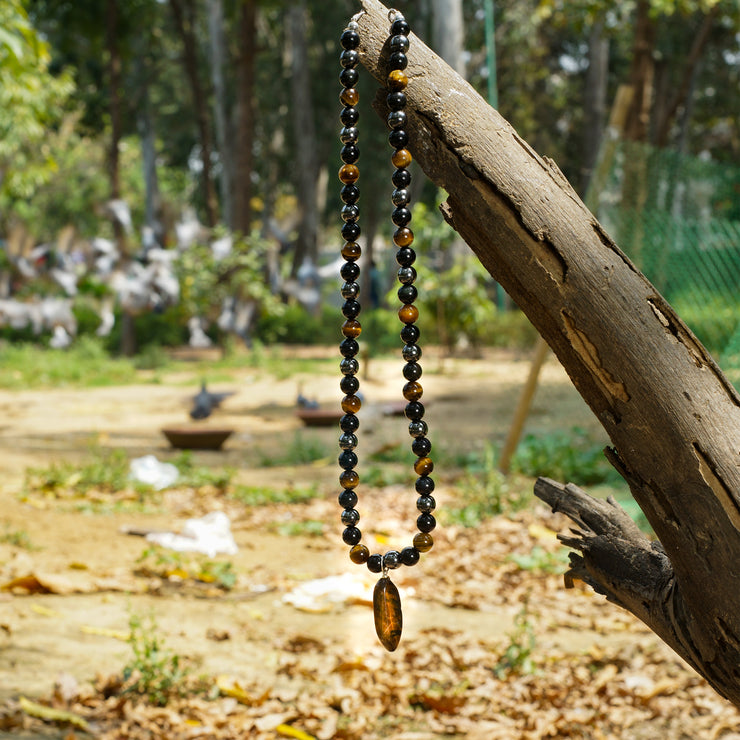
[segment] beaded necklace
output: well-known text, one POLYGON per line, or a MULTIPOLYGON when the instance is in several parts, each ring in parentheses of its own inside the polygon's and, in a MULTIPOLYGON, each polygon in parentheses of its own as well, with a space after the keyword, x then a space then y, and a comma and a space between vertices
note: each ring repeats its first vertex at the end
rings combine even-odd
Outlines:
POLYGON ((388 574, 402 565, 412 566, 434 545, 430 533, 435 527, 432 471, 434 466, 429 456, 432 446, 427 434, 422 395, 419 337, 420 332, 416 324, 419 312, 414 303, 417 297, 415 261, 416 255, 411 246, 415 237, 408 225, 411 221, 409 184, 412 176, 407 168, 413 159, 406 147, 408 143, 405 89, 409 83, 406 73, 410 26, 399 12, 389 11, 390 29, 387 86, 389 141, 394 150, 391 161, 395 169, 391 178, 394 188, 390 199, 395 207, 390 217, 396 228, 393 238, 397 251, 400 309, 403 366, 405 408, 415 461, 418 518, 416 522, 419 532, 414 536, 412 546, 371 555, 367 545, 361 544, 362 534, 357 525, 361 516, 356 508, 359 476, 356 470, 359 420, 356 413, 360 410, 358 363, 360 324, 359 284, 361 247, 357 242, 361 232, 359 223, 358 148, 358 70, 359 24, 353 18, 341 34, 341 102, 344 106, 340 118, 343 127, 340 134, 342 164, 338 178, 343 184, 340 195, 343 202, 341 235, 344 240, 341 253, 345 261, 341 268, 344 324, 340 328, 345 339, 340 344, 342 377, 340 387, 343 393, 339 463, 341 469, 339 503, 342 508, 343 540, 350 548, 349 555, 352 562, 366 565, 372 573, 383 573, 374 590, 373 605, 376 632, 386 650, 394 651, 399 644, 402 627, 402 613, 399 593, 388 574))

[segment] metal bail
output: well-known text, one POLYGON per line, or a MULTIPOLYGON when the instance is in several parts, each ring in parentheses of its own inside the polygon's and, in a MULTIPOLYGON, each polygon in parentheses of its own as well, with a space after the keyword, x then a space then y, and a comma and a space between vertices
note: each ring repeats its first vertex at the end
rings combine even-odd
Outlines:
POLYGON ((386 574, 377 583, 374 589, 373 600, 373 607, 376 632, 380 641, 389 652, 395 651, 400 641, 402 630, 402 612, 399 591, 386 574))

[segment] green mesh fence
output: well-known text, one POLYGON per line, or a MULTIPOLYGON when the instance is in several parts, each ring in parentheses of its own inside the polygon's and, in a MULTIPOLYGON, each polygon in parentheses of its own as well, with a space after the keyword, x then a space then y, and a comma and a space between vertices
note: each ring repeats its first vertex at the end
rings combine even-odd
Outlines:
POLYGON ((740 381, 740 169, 630 142, 609 141, 605 146, 587 198, 588 205, 613 238, 677 311, 728 372, 740 381))

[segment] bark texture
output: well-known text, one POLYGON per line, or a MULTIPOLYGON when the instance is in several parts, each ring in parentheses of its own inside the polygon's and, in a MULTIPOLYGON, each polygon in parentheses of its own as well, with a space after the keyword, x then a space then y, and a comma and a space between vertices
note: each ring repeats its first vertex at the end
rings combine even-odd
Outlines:
MULTIPOLYGON (((740 505, 740 397, 680 318, 616 245, 581 201, 554 163, 540 156, 459 76, 412 34, 408 69, 407 109, 412 153, 429 177, 450 194, 442 212, 486 267, 523 310, 553 350, 613 442, 607 456, 625 478, 661 542, 655 548, 630 529, 628 535, 601 539, 598 526, 613 533, 630 528, 616 506, 605 508, 565 487, 558 506, 588 527, 568 542, 580 548, 589 581, 644 621, 709 680, 716 690, 740 707, 740 505), (590 512, 598 510, 598 521, 593 523, 590 512)), ((361 0, 364 12, 360 17, 361 61, 379 81, 384 83, 389 24, 387 10, 378 0, 361 0)))

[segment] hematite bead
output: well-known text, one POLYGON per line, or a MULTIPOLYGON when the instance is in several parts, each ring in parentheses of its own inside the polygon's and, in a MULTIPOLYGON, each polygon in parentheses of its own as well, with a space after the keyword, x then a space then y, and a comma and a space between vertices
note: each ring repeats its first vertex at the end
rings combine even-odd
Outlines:
POLYGON ((340 36, 340 43, 344 49, 355 49, 359 46, 360 38, 359 34, 355 30, 345 29, 340 36))
POLYGON ((356 299, 359 294, 360 290, 360 285, 356 282, 347 282, 342 285, 340 292, 343 298, 347 300, 352 299, 356 299))
POLYGON ((411 174, 408 170, 404 169, 397 169, 393 174, 391 178, 393 185, 397 188, 407 188, 411 181, 411 174))
POLYGON ((434 468, 433 462, 430 458, 426 457, 420 457, 415 461, 414 466, 414 471, 420 476, 425 476, 432 472, 434 468))
POLYGON ((348 282, 352 282, 356 280, 360 273, 360 267, 354 262, 345 262, 340 269, 340 274, 343 279, 348 282))
POLYGON ((357 528, 353 526, 349 526, 345 528, 342 537, 343 541, 347 544, 353 546, 359 543, 361 536, 361 531, 357 528))
POLYGON ((410 32, 410 27, 408 23, 403 16, 397 16, 391 26, 391 30, 390 31, 391 35, 402 35, 407 36, 410 32))
POLYGON ((422 419, 425 412, 425 406, 420 402, 414 401, 408 403, 404 409, 404 413, 407 419, 415 421, 422 419))
POLYGON ((350 432, 354 433, 359 427, 359 421, 357 416, 353 414, 344 414, 340 419, 340 429, 345 432, 350 432))
POLYGON ((356 241, 361 233, 361 229, 358 223, 351 222, 350 223, 346 223, 342 226, 341 233, 342 237, 347 241, 356 241))
POLYGON ((414 325, 410 324, 403 327, 400 333, 401 339, 408 344, 415 344, 418 340, 420 336, 420 331, 418 327, 414 325))
POLYGON ((428 552, 432 548, 433 544, 433 539, 430 534, 420 532, 414 536, 413 541, 413 546, 422 553, 428 552))
POLYGON ((434 490, 435 486, 434 482, 432 478, 427 476, 422 476, 417 479, 415 484, 415 488, 418 493, 423 496, 431 494, 434 490))
POLYGON ((406 547, 401 551, 400 555, 402 564, 408 566, 412 566, 418 563, 420 558, 420 552, 416 548, 412 547, 406 547))
POLYGON ((421 495, 417 500, 416 504, 419 511, 423 513, 431 513, 436 507, 436 503, 433 497, 429 495, 421 495))
POLYGON ((403 375, 407 380, 411 381, 415 381, 419 379, 422 374, 422 370, 421 366, 417 363, 413 362, 408 362, 403 368, 403 375))
POLYGON ((424 437, 428 431, 428 427, 426 423, 422 420, 417 420, 409 422, 408 428, 410 436, 415 438, 424 437))
POLYGON ((386 552, 383 558, 383 563, 386 568, 391 569, 395 569, 399 567, 400 563, 400 553, 394 550, 390 550, 386 552))
POLYGON ((344 450, 351 450, 355 448, 358 444, 358 440, 355 434, 349 433, 345 433, 340 436, 339 441, 339 447, 344 450))
POLYGON ((412 451, 419 457, 424 457, 428 455, 431 451, 432 447, 431 441, 426 437, 419 437, 413 440, 412 447, 412 451))
MULTIPOLYGON (((405 207, 397 207, 392 213, 391 218, 393 223, 397 226, 406 226, 411 221, 412 217, 411 211, 405 207)), ((345 206, 346 208, 351 206, 345 206)))
POLYGON ((345 509, 351 509, 355 507, 357 503, 358 499, 357 494, 353 490, 349 489, 345 489, 340 493, 338 497, 338 501, 341 507, 345 509))
POLYGON ((356 488, 359 483, 359 475, 356 471, 352 470, 345 470, 340 474, 339 480, 341 487, 345 489, 352 489, 356 488))
POLYGON ((353 357, 345 357, 340 363, 340 370, 343 375, 356 375, 359 370, 359 364, 357 360, 353 357))
POLYGON ((410 194, 408 190, 404 188, 394 190, 391 196, 391 200, 394 205, 398 207, 404 206, 408 204, 410 200, 410 194))
POLYGON ((340 115, 340 119, 341 123, 345 126, 353 126, 358 122, 359 118, 359 112, 357 108, 350 106, 346 106, 342 111, 340 115))
POLYGON ((360 397, 353 395, 346 395, 341 402, 341 406, 342 410, 346 413, 356 413, 360 410, 362 403, 360 397))
POLYGON ((356 376, 343 376, 340 382, 340 388, 343 393, 350 395, 356 393, 359 388, 359 381, 356 376))
POLYGON ((368 548, 364 545, 359 544, 352 547, 349 554, 350 558, 353 563, 360 564, 366 563, 369 557, 369 552, 368 548))
POLYGON ((405 361, 410 362, 418 362, 422 355, 422 351, 420 347, 416 344, 405 344, 402 350, 402 356, 405 361))
POLYGON ((340 57, 340 63, 342 67, 347 68, 351 68, 357 65, 359 61, 359 53, 355 50, 350 50, 346 49, 341 52, 340 57))
POLYGON ((407 117, 404 111, 397 110, 392 112, 388 114, 387 118, 387 122, 388 126, 392 129, 405 129, 406 127, 407 117))
POLYGON ((349 164, 354 164, 359 159, 360 151, 356 144, 350 143, 343 146, 340 152, 340 157, 343 162, 349 164))
POLYGON ((353 68, 344 68, 340 74, 339 79, 342 85, 349 88, 354 87, 357 82, 359 78, 359 74, 357 70, 353 68))
POLYGON ((355 221, 359 218, 360 214, 359 206, 355 204, 345 205, 341 210, 340 214, 342 218, 345 222, 355 221))
POLYGON ((417 275, 416 270, 412 267, 400 267, 397 274, 399 282, 403 284, 412 284, 416 281, 417 275))
POLYGON ((369 556, 367 560, 367 566, 370 571, 374 573, 380 573, 383 568, 383 560, 381 554, 374 554, 369 556))
POLYGON ((405 147, 409 141, 408 135, 404 129, 394 129, 389 132, 388 137, 388 141, 390 145, 397 149, 405 147))
POLYGON ((418 296, 418 292, 414 285, 402 285, 397 292, 398 297, 401 302, 405 304, 410 304, 414 302, 418 296))
POLYGON ((405 70, 408 64, 408 60, 406 54, 402 52, 399 51, 390 53, 388 60, 388 67, 392 70, 405 70))
POLYGON ((402 110, 406 105, 407 102, 405 93, 398 91, 393 91, 387 95, 386 102, 389 110, 394 111, 402 110))
POLYGON ((358 459, 357 454, 350 450, 344 450, 339 456, 338 460, 339 464, 342 469, 347 470, 354 468, 358 463, 358 459))
POLYGON ((359 134, 357 127, 353 126, 341 128, 340 135, 340 141, 344 144, 353 144, 357 142, 359 134))
POLYGON ((434 530, 436 526, 436 521, 433 515, 426 513, 422 513, 417 519, 417 527, 421 533, 428 533, 434 530))
POLYGON ((353 526, 357 524, 360 520, 360 516, 359 512, 355 509, 344 509, 341 515, 341 522, 346 526, 353 526))
MULTIPOLYGON (((359 343, 355 339, 347 338, 341 342, 339 348, 341 353, 343 357, 354 357, 359 351, 359 343)), ((355 285, 354 283, 350 285, 355 285)))
POLYGON ((345 317, 349 319, 353 319, 357 317, 361 310, 361 306, 359 302, 355 300, 346 300, 342 307, 342 312, 345 317))
POLYGON ((407 36, 403 33, 399 33, 391 37, 390 44, 390 50, 393 52, 407 52, 409 48, 409 40, 407 36))
POLYGON ((341 188, 340 194, 341 200, 346 204, 354 204, 359 200, 360 196, 360 192, 359 188, 355 185, 346 185, 341 188))
POLYGON ((399 248, 396 254, 396 262, 402 267, 411 267, 416 259, 416 254, 412 247, 399 248))
MULTIPOLYGON (((417 401, 423 396, 423 389, 420 383, 413 381, 405 384, 403 388, 402 394, 407 401, 417 401)), ((412 443, 412 449, 415 444, 418 440, 412 443)), ((414 453, 418 455, 420 453, 414 453)))

